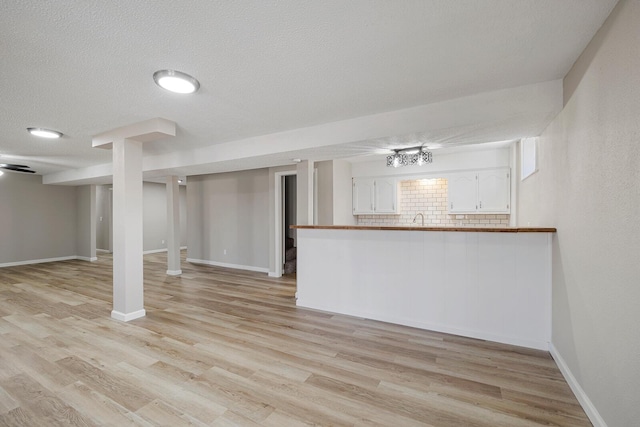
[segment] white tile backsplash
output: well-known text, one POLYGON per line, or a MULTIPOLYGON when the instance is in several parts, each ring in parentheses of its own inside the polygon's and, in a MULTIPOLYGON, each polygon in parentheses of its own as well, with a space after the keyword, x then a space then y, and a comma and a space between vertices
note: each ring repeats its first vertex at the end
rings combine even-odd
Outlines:
MULTIPOLYGON (((452 227, 456 226, 473 227, 509 227, 509 214, 468 214, 464 215, 458 214, 448 214, 447 203, 447 179, 437 179, 402 181, 400 187, 400 207, 401 213, 397 215, 357 215, 357 225, 376 225, 409 226, 414 225, 413 220, 417 213, 423 213, 425 226, 433 226, 452 227)), ((420 223, 420 217, 416 221, 420 223)))

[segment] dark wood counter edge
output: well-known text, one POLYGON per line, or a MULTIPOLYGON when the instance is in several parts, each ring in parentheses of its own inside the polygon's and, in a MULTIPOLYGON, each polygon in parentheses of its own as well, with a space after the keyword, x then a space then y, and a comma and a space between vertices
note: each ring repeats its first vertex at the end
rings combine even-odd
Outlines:
POLYGON ((378 230, 401 231, 435 231, 458 232, 484 232, 507 233, 531 233, 540 232, 555 233, 557 228, 543 227, 511 227, 489 228, 455 227, 429 227, 375 226, 343 226, 335 225, 331 226, 311 225, 291 225, 290 229, 316 229, 339 230, 378 230))

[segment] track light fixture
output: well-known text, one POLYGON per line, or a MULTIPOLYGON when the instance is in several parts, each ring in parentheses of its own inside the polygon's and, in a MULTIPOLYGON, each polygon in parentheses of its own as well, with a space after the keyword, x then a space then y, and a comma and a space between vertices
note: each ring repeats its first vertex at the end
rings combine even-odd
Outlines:
POLYGON ((416 165, 421 166, 428 163, 432 163, 432 152, 424 151, 423 147, 412 147, 404 149, 399 149, 393 150, 394 154, 387 156, 386 161, 387 166, 390 167, 411 166, 416 165))

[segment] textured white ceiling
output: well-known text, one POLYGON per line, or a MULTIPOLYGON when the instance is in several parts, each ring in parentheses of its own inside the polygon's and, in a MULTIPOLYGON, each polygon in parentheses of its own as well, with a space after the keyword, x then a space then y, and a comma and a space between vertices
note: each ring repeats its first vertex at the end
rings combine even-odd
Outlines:
MULTIPOLYGON (((189 150, 285 131, 551 80, 563 77, 612 9, 617 0, 328 0, 230 1, 226 0, 116 1, 88 0, 63 1, 5 0, 0 3, 0 49, 2 76, 0 80, 0 153, 5 159, 28 164, 44 174, 108 163, 112 153, 91 147, 91 135, 154 117, 168 118, 178 124, 178 136, 144 145, 146 156, 189 150), (154 71, 165 68, 177 69, 193 75, 201 82, 201 90, 193 96, 172 95, 158 88, 151 79, 154 71), (49 127, 65 133, 63 140, 54 142, 36 139, 25 132, 27 126, 49 127)), ((273 144, 273 156, 278 153, 277 142, 273 144)))

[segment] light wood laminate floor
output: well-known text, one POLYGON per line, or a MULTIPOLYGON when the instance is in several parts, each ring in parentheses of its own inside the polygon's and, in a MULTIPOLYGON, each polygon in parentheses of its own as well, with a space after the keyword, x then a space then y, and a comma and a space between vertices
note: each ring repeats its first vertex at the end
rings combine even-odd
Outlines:
POLYGON ((110 318, 112 294, 111 257, 102 255, 97 262, 69 261, 0 269, 0 426, 109 425, 177 426, 181 425, 248 426, 342 425, 429 426, 523 426, 546 425, 578 426, 591 425, 548 353, 295 307, 295 280, 273 279, 264 274, 182 263, 182 277, 166 277, 166 254, 145 255, 145 317, 125 324, 110 318))

